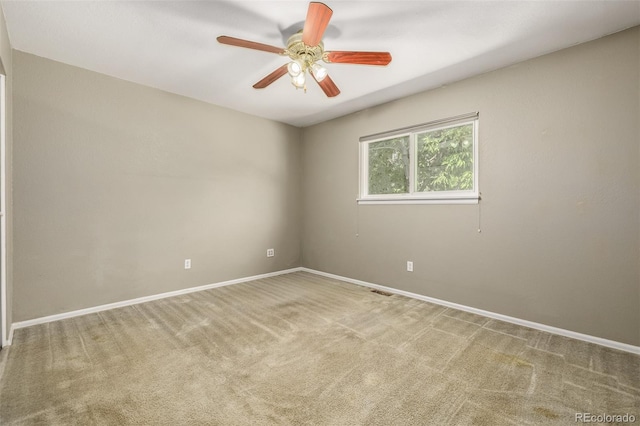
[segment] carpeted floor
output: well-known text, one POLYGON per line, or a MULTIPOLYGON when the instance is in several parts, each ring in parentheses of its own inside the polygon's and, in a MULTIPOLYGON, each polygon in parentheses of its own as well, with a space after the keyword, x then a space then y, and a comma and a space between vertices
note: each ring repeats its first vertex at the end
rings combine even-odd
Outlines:
POLYGON ((11 348, 1 351, 0 424, 62 424, 247 425, 266 424, 289 425, 514 425, 575 424, 576 413, 609 414, 633 414, 640 424, 640 356, 578 341, 395 295, 389 297, 373 293, 369 289, 301 272, 210 290, 17 330, 11 348))

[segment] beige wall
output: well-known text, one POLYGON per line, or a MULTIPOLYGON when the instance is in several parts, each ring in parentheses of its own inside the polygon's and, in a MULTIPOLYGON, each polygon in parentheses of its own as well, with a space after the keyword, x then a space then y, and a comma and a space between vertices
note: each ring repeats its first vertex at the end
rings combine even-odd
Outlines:
POLYGON ((225 109, 16 51, 14 51, 15 150, 14 154, 15 282, 13 301, 15 322, 128 299, 300 266, 300 129, 225 109), (182 269, 185 258, 192 259, 192 270, 182 269), (276 249, 275 257, 266 259, 266 248, 276 249))
POLYGON ((636 28, 617 34, 305 129, 303 133, 303 266, 379 284, 561 328, 640 346, 640 130, 639 126, 640 30, 636 28), (480 205, 365 205, 357 207, 355 201, 358 191, 358 137, 466 113, 480 111, 480 205), (415 273, 406 272, 406 260, 413 260, 415 273))
POLYGON ((5 324, 5 336, 8 336, 9 330, 12 320, 13 267, 12 266, 13 259, 12 230, 13 217, 12 204, 12 178, 11 163, 13 142, 12 135, 12 87, 13 83, 12 60, 12 51, 8 36, 4 14, 0 7, 0 58, 6 77, 6 141, 6 164, 0 167, 6 167, 6 184, 7 192, 6 196, 7 244, 7 317, 7 324, 5 324))

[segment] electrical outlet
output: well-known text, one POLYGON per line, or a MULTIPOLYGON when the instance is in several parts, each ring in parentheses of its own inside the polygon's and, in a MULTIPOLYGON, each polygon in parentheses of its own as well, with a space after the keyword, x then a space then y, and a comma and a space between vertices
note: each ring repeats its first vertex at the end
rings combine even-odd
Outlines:
POLYGON ((184 264, 184 269, 191 269, 191 259, 185 259, 184 264))
POLYGON ((275 251, 272 247, 271 249, 267 249, 267 257, 274 257, 275 255, 275 251))
POLYGON ((413 272, 413 262, 411 261, 407 261, 407 271, 409 272, 413 272))

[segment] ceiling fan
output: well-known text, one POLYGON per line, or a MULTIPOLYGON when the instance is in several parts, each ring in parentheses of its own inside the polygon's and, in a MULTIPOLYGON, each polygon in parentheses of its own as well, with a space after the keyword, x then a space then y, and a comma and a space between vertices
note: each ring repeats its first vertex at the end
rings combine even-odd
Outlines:
POLYGON ((386 66, 391 60, 391 54, 387 52, 329 51, 325 51, 322 37, 328 25, 333 12, 327 5, 319 2, 310 2, 303 29, 289 37, 286 48, 281 48, 269 45, 227 36, 219 36, 217 40, 224 44, 274 53, 289 57, 292 61, 280 67, 252 86, 257 89, 265 88, 281 77, 288 73, 294 86, 306 90, 306 72, 310 74, 328 97, 335 97, 341 92, 328 74, 327 69, 317 62, 321 60, 327 63, 343 63, 386 66))

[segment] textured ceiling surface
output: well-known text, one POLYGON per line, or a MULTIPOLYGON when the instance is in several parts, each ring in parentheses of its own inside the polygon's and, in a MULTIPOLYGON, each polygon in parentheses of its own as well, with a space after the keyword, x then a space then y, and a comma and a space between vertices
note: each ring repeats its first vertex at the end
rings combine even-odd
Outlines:
POLYGON ((333 16, 324 37, 325 50, 390 51, 394 60, 386 67, 340 64, 327 64, 329 74, 341 90, 341 95, 328 99, 313 81, 306 92, 294 89, 286 75, 265 89, 253 90, 252 85, 287 61, 286 56, 225 45, 216 42, 216 36, 226 35, 284 47, 289 36, 302 28, 309 2, 301 1, 42 1, 2 1, 11 43, 18 50, 247 113, 299 126, 307 126, 432 88, 607 35, 640 24, 640 1, 357 1, 325 0, 333 10, 333 16))

